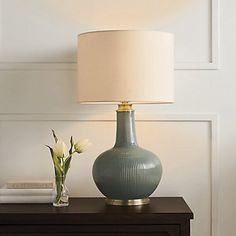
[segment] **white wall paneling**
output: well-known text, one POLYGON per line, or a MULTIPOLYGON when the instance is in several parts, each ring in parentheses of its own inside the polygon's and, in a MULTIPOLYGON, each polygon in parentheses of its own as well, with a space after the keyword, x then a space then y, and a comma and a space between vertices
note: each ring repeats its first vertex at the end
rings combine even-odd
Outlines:
MULTIPOLYGON (((141 146, 158 153, 162 161, 164 169, 163 177, 160 185, 152 196, 183 196, 194 211, 195 218, 192 224, 192 236, 216 236, 218 209, 217 198, 218 200, 218 188, 217 133, 218 127, 217 120, 217 116, 213 114, 171 114, 137 113, 137 117, 136 122, 138 139, 141 146)), ((1 174, 0 185, 9 179, 47 179, 53 177, 53 170, 49 153, 43 145, 53 143, 50 132, 50 128, 54 128, 62 138, 68 140, 71 134, 80 136, 80 138, 89 137, 94 146, 80 157, 75 157, 67 181, 72 196, 100 196, 93 182, 91 172, 93 162, 96 156, 113 145, 115 137, 115 121, 113 113, 79 114, 26 114, 8 114, 0 113, 0 151, 1 163, 0 170, 1 174)))
MULTIPOLYGON (((208 41, 209 39, 208 52, 209 52, 208 59, 209 60, 200 62, 193 61, 179 62, 177 60, 175 68, 180 70, 184 69, 197 70, 204 70, 219 69, 219 65, 220 61, 219 56, 219 34, 220 36, 219 27, 219 17, 220 19, 219 10, 219 1, 221 0, 210 0, 209 3, 209 9, 208 22, 209 26, 208 31, 208 41)), ((192 29, 187 32, 190 34, 195 30, 196 25, 192 25, 192 29)), ((201 24, 200 22, 199 20, 199 24, 201 24)), ((201 37, 200 34, 199 37, 201 37)))
POLYGON ((176 69, 218 69, 218 37, 219 33, 218 26, 219 15, 218 10, 219 0, 180 0, 174 1, 170 0, 124 1, 115 1, 106 0, 102 1, 72 0, 63 1, 51 0, 30 1, 26 0, 0 0, 0 70, 45 70, 49 69, 68 70, 76 70, 76 37, 78 33, 86 31, 110 29, 135 29, 140 30, 144 29, 168 31, 174 33, 176 37, 176 69), (144 11, 149 12, 148 16, 143 14, 144 11))

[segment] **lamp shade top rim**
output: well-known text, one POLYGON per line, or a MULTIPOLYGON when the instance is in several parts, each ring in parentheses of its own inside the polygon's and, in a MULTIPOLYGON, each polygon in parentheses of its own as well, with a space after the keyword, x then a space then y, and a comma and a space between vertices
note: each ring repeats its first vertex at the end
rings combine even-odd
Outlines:
POLYGON ((151 33, 156 34, 154 33, 160 34, 164 34, 172 36, 174 36, 173 34, 168 32, 155 30, 137 30, 131 29, 133 30, 100 30, 88 31, 80 33, 77 35, 78 37, 83 36, 90 34, 108 33, 121 33, 128 32, 126 33, 130 32, 145 33, 151 33))

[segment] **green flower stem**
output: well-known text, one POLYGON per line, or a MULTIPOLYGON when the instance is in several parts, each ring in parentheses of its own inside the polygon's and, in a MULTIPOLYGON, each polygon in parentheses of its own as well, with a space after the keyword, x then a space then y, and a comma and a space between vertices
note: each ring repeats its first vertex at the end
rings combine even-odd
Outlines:
POLYGON ((56 176, 55 179, 57 193, 56 194, 56 203, 60 203, 61 194, 63 190, 63 186, 65 182, 65 176, 60 177, 56 176))
POLYGON ((65 176, 66 176, 68 171, 70 167, 70 165, 71 159, 73 154, 77 152, 75 151, 71 152, 71 153, 65 160, 64 165, 64 169, 63 167, 64 171, 65 176))
POLYGON ((61 196, 62 195, 63 187, 65 183, 66 176, 70 166, 70 161, 71 163, 72 155, 77 151, 73 151, 67 158, 62 158, 61 157, 60 162, 54 162, 55 172, 55 181, 57 193, 56 194, 56 198, 55 202, 56 201, 59 205, 61 196))

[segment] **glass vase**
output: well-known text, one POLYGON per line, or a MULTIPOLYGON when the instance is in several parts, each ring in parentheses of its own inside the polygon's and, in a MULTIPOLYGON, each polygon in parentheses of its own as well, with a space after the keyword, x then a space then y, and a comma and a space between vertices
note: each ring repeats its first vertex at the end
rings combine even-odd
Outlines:
POLYGON ((65 177, 55 177, 55 185, 56 195, 53 204, 54 207, 64 207, 69 205, 69 193, 67 188, 65 184, 65 177))

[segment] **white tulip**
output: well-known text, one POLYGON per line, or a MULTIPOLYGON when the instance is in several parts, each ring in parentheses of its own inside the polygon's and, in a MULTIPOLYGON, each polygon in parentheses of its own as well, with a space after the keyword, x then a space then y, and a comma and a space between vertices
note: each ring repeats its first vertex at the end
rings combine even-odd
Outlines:
POLYGON ((63 158, 65 154, 67 152, 67 148, 66 145, 62 140, 58 140, 54 146, 53 149, 54 154, 58 157, 63 158))
POLYGON ((87 139, 83 139, 85 140, 81 140, 76 143, 75 143, 74 147, 76 152, 79 153, 81 153, 85 151, 85 149, 86 151, 88 147, 91 146, 92 143, 87 139))

